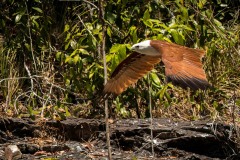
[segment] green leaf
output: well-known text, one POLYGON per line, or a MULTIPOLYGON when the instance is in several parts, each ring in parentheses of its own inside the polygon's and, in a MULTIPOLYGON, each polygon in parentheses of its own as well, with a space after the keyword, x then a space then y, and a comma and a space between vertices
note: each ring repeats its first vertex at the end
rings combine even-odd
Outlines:
POLYGON ((110 54, 106 55, 106 62, 110 62, 114 56, 114 54, 110 54))
POLYGON ((31 48, 29 44, 27 43, 24 44, 28 51, 32 50, 29 48, 31 48))
POLYGON ((91 31, 92 29, 93 31, 93 25, 91 23, 87 23, 84 25, 88 28, 87 29, 91 31))
POLYGON ((222 24, 222 23, 216 19, 214 19, 214 22, 218 27, 223 25, 222 24))
POLYGON ((185 7, 181 6, 182 16, 183 14, 182 18, 185 20, 187 20, 189 18, 188 13, 188 9, 185 7))
POLYGON ((77 42, 75 40, 71 40, 70 44, 72 48, 72 49, 76 49, 77 47, 77 42))
POLYGON ((15 16, 15 21, 16 23, 20 21, 22 16, 21 14, 17 14, 16 18, 15 16))
POLYGON ((37 21, 36 20, 32 20, 33 24, 34 23, 37 28, 39 28, 39 25, 37 21))
POLYGON ((73 59, 73 63, 76 64, 77 64, 77 61, 78 63, 80 59, 79 55, 75 55, 73 59))
POLYGON ((64 47, 64 48, 66 51, 69 47, 71 41, 69 41, 64 47))
POLYGON ((213 106, 216 110, 218 108, 218 104, 215 100, 213 103, 213 106))
POLYGON ((203 8, 207 1, 208 0, 200 0, 198 4, 198 6, 201 10, 203 8))
POLYGON ((87 55, 89 55, 89 52, 87 50, 80 48, 82 49, 78 49, 80 53, 87 55))
POLYGON ((166 98, 169 104, 170 103, 172 102, 172 100, 168 92, 165 92, 164 95, 166 98))
POLYGON ((65 113, 66 117, 67 117, 71 116, 71 114, 66 106, 65 107, 65 113))
POLYGON ((117 15, 111 12, 107 12, 106 14, 106 18, 111 24, 115 24, 115 22, 117 15))
POLYGON ((108 27, 107 30, 107 35, 110 37, 112 37, 112 31, 110 27, 108 27))
POLYGON ((40 13, 44 13, 43 12, 40 8, 36 7, 32 7, 33 9, 40 13))
POLYGON ((126 109, 127 108, 123 107, 121 109, 120 107, 120 112, 122 116, 126 118, 127 117, 129 113, 126 109))
POLYGON ((129 30, 130 30, 130 34, 132 37, 132 39, 133 43, 137 43, 138 38, 137 33, 137 27, 135 26, 131 26, 129 30))
POLYGON ((32 20, 36 20, 40 18, 42 16, 31 16, 30 19, 32 20))
POLYGON ((148 20, 147 21, 143 21, 144 24, 150 28, 154 27, 153 26, 152 22, 148 20))
POLYGON ((236 104, 240 109, 240 98, 236 100, 236 104))
POLYGON ((143 21, 146 21, 150 19, 150 15, 149 10, 146 10, 144 13, 143 17, 143 21))
POLYGON ((171 29, 170 32, 173 37, 175 42, 178 44, 179 44, 183 45, 184 43, 183 39, 183 35, 181 34, 179 34, 181 33, 174 29, 171 29))
POLYGON ((151 71, 150 76, 151 80, 157 85, 160 86, 160 80, 156 73, 152 72, 151 71))
POLYGON ((60 60, 62 53, 63 52, 57 52, 56 55, 56 59, 59 60, 60 60))
POLYGON ((65 39, 65 42, 70 39, 71 34, 69 33, 68 33, 65 39))
POLYGON ((149 10, 146 10, 144 13, 143 19, 143 23, 147 26, 151 28, 153 27, 153 24, 150 19, 150 15, 149 10))
POLYGON ((159 99, 162 100, 163 100, 163 98, 168 87, 168 85, 164 85, 164 87, 156 94, 159 95, 159 99))
POLYGON ((70 57, 71 57, 75 56, 78 50, 74 50, 71 54, 70 57))
POLYGON ((113 71, 117 66, 120 62, 119 60, 119 56, 115 54, 112 59, 111 64, 111 70, 113 71))
POLYGON ((68 56, 67 56, 65 60, 65 63, 67 63, 71 64, 72 62, 72 57, 68 56))
POLYGON ((126 46, 125 45, 121 45, 119 51, 119 60, 121 61, 126 58, 126 46))
POLYGON ((66 79, 65 82, 66 86, 69 86, 71 81, 69 80, 71 79, 66 79))
POLYGON ((176 30, 172 29, 171 28, 170 32, 173 37, 175 42, 176 42, 177 44, 179 39, 177 38, 179 38, 178 33, 176 30))
POLYGON ((64 28, 64 32, 68 31, 70 28, 70 27, 67 23, 64 28))
POLYGON ((121 44, 115 44, 111 47, 110 52, 110 53, 114 53, 118 52, 119 48, 120 50, 121 44))

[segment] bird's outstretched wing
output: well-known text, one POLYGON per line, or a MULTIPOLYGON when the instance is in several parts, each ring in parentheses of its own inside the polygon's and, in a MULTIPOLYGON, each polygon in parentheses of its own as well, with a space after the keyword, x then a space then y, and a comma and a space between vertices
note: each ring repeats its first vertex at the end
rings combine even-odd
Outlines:
POLYGON ((155 64, 159 63, 161 60, 160 56, 150 56, 142 54, 136 53, 138 52, 134 52, 131 54, 116 67, 110 78, 110 79, 104 87, 103 94, 102 96, 107 96, 111 94, 115 95, 119 95, 120 94, 124 91, 131 85, 137 82, 137 80, 141 78, 147 73, 153 69, 155 64))
MULTIPOLYGON (((157 42, 162 44, 160 45, 155 44, 155 46, 162 46, 159 49, 162 54, 162 60, 165 66, 165 72, 167 79, 167 81, 171 81, 174 85, 177 85, 183 88, 187 88, 188 87, 193 90, 201 89, 205 89, 209 87, 210 86, 207 80, 205 72, 204 72, 201 60, 205 53, 205 51, 203 50, 198 49, 194 49, 162 41, 158 41, 157 42)), ((154 43, 153 46, 154 48, 154 43)))

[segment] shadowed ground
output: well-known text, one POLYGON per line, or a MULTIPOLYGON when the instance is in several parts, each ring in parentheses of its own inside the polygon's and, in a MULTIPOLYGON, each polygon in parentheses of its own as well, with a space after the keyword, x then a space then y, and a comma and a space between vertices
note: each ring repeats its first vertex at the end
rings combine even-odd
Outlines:
MULTIPOLYGON (((23 159, 37 159, 50 157, 58 159, 99 159, 107 157, 107 149, 105 135, 105 125, 103 120, 91 119, 69 119, 62 121, 33 121, 29 119, 0 119, 0 159, 4 158, 4 148, 9 144, 13 144, 17 145, 23 154, 23 159)), ((182 122, 174 122, 168 119, 154 119, 153 129, 155 158, 164 159, 236 159, 240 158, 238 154, 239 147, 235 141, 236 135, 230 126, 219 123, 214 123, 206 121, 182 122)), ((134 157, 138 159, 151 159, 152 155, 150 132, 150 119, 127 119, 125 120, 117 120, 111 123, 111 142, 113 154, 113 159, 133 159, 134 157)))

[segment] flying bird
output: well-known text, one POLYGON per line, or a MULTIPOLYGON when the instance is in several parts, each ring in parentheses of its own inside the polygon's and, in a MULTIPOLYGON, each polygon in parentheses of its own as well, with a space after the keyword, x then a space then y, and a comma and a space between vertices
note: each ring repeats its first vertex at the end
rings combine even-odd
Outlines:
POLYGON ((175 44, 164 41, 156 40, 147 40, 133 45, 131 48, 134 52, 130 55, 118 65, 111 75, 110 78, 104 87, 102 96, 105 100, 108 96, 112 95, 116 96, 120 94, 124 91, 131 85, 135 83, 146 74, 154 68, 154 66, 162 60, 165 66, 165 73, 167 82, 171 82, 175 85, 179 86, 185 89, 188 87, 193 90, 201 89, 203 90, 207 89, 210 85, 207 80, 206 75, 204 71, 202 66, 201 59, 204 56, 205 52, 204 50, 190 48, 175 44))

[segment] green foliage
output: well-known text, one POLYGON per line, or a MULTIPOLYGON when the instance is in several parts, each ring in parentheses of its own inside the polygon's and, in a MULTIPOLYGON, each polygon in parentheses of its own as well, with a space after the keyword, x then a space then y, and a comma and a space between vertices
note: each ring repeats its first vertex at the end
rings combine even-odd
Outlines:
MULTIPOLYGON (((131 45, 146 39, 159 39, 195 48, 201 48, 207 50, 207 54, 203 60, 209 80, 213 85, 213 89, 205 92, 200 91, 194 92, 186 91, 165 82, 164 67, 160 64, 149 75, 149 84, 147 76, 137 82, 136 87, 131 87, 115 100, 109 102, 118 117, 147 117, 145 113, 149 100, 148 87, 152 86, 151 93, 155 116, 171 116, 190 119, 196 119, 208 115, 214 117, 218 115, 227 115, 228 107, 232 100, 232 97, 236 97, 236 105, 239 110, 240 80, 239 35, 240 31, 239 22, 239 2, 228 0, 216 0, 212 1, 200 0, 188 0, 138 1, 128 0, 118 1, 110 0, 105 7, 105 20, 107 25, 106 54, 109 75, 123 59, 127 57, 130 52, 131 45)), ((94 108, 94 102, 81 100, 81 98, 89 98, 101 93, 103 86, 103 69, 102 56, 99 52, 99 43, 102 39, 102 27, 98 17, 97 1, 93 0, 89 3, 82 2, 46 1, 39 0, 31 1, 25 1, 6 0, 1 5, 0 33, 4 39, 0 46, 0 61, 1 67, 0 72, 1 78, 0 95, 3 99, 7 109, 12 111, 17 116, 21 116, 26 113, 33 117, 40 115, 53 118, 57 115, 61 119, 76 115, 73 108, 85 108, 87 115, 90 108, 94 108)))

